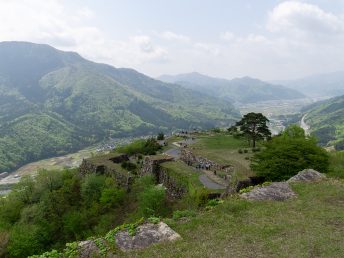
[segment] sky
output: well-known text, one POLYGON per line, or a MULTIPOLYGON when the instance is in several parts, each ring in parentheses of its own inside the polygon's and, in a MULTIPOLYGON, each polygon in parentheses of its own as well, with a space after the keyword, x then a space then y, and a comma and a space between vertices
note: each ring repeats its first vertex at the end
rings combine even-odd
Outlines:
POLYGON ((117 67, 129 67, 153 77, 163 74, 173 74, 197 72, 216 77, 230 78, 248 76, 268 80, 281 80, 298 78, 314 74, 344 70, 344 0, 308 0, 290 1, 266 0, 100 0, 0 0, 0 41, 25 41, 48 44, 59 49, 77 52, 86 58, 93 61, 107 63, 117 67))

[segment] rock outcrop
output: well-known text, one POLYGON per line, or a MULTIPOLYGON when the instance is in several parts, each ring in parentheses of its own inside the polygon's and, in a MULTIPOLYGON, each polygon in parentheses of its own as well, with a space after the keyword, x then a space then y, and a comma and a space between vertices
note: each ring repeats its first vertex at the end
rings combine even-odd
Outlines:
POLYGON ((322 180, 326 178, 327 177, 323 174, 322 174, 315 170, 311 169, 306 169, 302 171, 301 171, 296 175, 292 177, 287 181, 290 182, 314 182, 322 180))
POLYGON ((288 183, 286 182, 274 182, 267 186, 257 187, 256 187, 249 192, 241 194, 242 197, 249 200, 256 200, 261 201, 266 200, 283 201, 296 196, 296 195, 290 187, 288 183))
POLYGON ((157 224, 148 223, 141 225, 136 229, 136 233, 134 236, 130 236, 128 231, 126 230, 118 232, 115 236, 115 240, 118 247, 123 251, 128 251, 136 249, 141 249, 149 246, 153 244, 165 241, 173 241, 181 238, 181 236, 170 228, 167 224, 161 222, 157 224))
POLYGON ((99 257, 103 257, 101 248, 99 246, 101 245, 105 247, 107 246, 107 244, 105 240, 100 238, 95 240, 90 240, 82 241, 78 243, 78 257, 81 258, 88 258, 99 257), (98 241, 98 245, 97 243, 98 241))

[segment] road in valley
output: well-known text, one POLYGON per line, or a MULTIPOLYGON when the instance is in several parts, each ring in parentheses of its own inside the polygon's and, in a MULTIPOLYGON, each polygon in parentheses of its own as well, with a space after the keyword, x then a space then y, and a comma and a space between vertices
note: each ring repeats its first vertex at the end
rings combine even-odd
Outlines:
POLYGON ((301 128, 303 128, 305 132, 306 135, 309 135, 310 133, 310 126, 305 122, 306 116, 309 114, 305 114, 302 118, 300 124, 301 128))

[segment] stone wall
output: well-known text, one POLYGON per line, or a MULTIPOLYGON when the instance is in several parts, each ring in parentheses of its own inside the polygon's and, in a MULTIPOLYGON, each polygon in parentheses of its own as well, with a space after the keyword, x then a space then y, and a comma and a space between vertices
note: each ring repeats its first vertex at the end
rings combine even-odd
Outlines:
POLYGON ((140 172, 140 176, 149 175, 149 174, 154 176, 157 184, 162 184, 166 187, 167 193, 170 198, 176 198, 176 199, 180 198, 187 192, 187 188, 179 183, 168 173, 168 171, 160 166, 162 163, 169 162, 174 160, 174 158, 169 156, 147 156, 144 160, 142 168, 140 172))
POLYGON ((167 170, 161 167, 157 167, 159 168, 154 171, 154 175, 157 181, 157 183, 162 184, 166 187, 167 193, 169 197, 175 199, 179 199, 183 197, 187 192, 188 191, 186 187, 186 186, 183 185, 177 182, 177 180, 172 177, 168 172, 167 170))
POLYGON ((222 170, 228 173, 230 173, 233 171, 234 167, 230 165, 225 165, 219 164, 213 161, 203 157, 194 155, 191 150, 187 149, 182 149, 181 151, 181 155, 180 159, 185 163, 190 166, 193 166, 197 168, 209 170, 222 170))
POLYGON ((123 187, 129 188, 133 178, 130 174, 131 173, 125 174, 122 172, 117 171, 113 168, 109 168, 108 166, 101 164, 103 165, 98 165, 92 162, 87 159, 84 159, 81 164, 79 168, 79 173, 84 176, 88 174, 94 173, 101 174, 113 175, 115 178, 118 184, 123 187))

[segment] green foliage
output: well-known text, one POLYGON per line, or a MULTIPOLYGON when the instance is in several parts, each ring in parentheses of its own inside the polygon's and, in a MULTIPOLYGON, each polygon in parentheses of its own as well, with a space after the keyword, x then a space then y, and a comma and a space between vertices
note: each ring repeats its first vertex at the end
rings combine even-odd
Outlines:
POLYGON ((243 116, 243 117, 240 121, 235 124, 240 127, 240 131, 248 138, 250 143, 252 140, 252 145, 254 149, 256 145, 256 141, 261 140, 268 139, 271 137, 271 133, 267 125, 269 121, 265 116, 260 113, 255 113, 251 112, 243 116))
POLYGON ((157 135, 157 140, 164 140, 165 138, 165 136, 163 132, 159 132, 158 137, 157 135))
POLYGON ((329 158, 327 152, 316 144, 316 140, 312 137, 308 138, 305 137, 303 129, 295 125, 287 128, 287 129, 282 135, 274 137, 271 141, 267 142, 264 149, 260 152, 255 154, 252 160, 253 161, 251 165, 252 169, 258 173, 256 175, 263 176, 268 180, 276 181, 281 180, 286 180, 298 173, 300 171, 307 168, 312 168, 321 172, 325 173, 328 171, 329 163, 329 158))
POLYGON ((311 105, 305 109, 306 117, 306 122, 310 127, 311 132, 317 137, 319 143, 323 146, 334 145, 338 151, 344 149, 344 118, 343 114, 344 110, 344 96, 340 96, 328 100, 317 102, 311 105))
MULTIPOLYGON (((9 257, 25 257, 43 252, 52 248, 59 250, 66 242, 83 239, 89 236, 109 230, 116 221, 117 213, 120 213, 124 206, 125 190, 117 186, 113 178, 102 175, 91 174, 81 178, 77 170, 49 171, 41 170, 34 180, 29 177, 23 177, 20 182, 6 198, 2 198, 0 202, 0 229, 8 231, 9 237, 6 249, 9 257), (107 223, 103 224, 106 217, 107 223)), ((75 257, 75 251, 72 245, 65 248, 64 257, 75 257)), ((43 257, 56 257, 56 251, 45 253, 43 257)))
POLYGON ((181 219, 179 218, 195 217, 197 215, 196 211, 192 210, 177 210, 173 212, 173 219, 176 220, 181 219))
POLYGON ((163 215, 166 211, 166 207, 165 203, 166 199, 166 193, 164 187, 160 186, 150 186, 138 195, 138 199, 140 210, 142 215, 147 218, 152 216, 156 216, 163 215))
POLYGON ((117 152, 124 153, 130 155, 139 154, 148 155, 152 155, 156 154, 157 151, 161 149, 161 147, 157 141, 153 138, 150 138, 146 140, 138 140, 133 142, 133 143, 120 147, 116 150, 117 152))
POLYGON ((219 128, 214 128, 213 127, 212 132, 217 133, 221 133, 221 129, 219 128))
POLYGON ((162 220, 158 217, 152 216, 148 218, 147 221, 154 224, 157 224, 162 220))
POLYGON ((206 208, 211 208, 223 203, 223 200, 217 199, 212 199, 208 201, 206 205, 206 208))
POLYGON ((110 137, 117 137, 148 134, 174 128, 187 128, 191 125, 204 128, 208 128, 221 124, 228 123, 239 117, 239 113, 229 102, 208 96, 158 81, 130 69, 118 69, 89 61, 74 53, 66 53, 47 46, 17 42, 9 42, 0 44, 0 125, 0 172, 12 170, 26 163, 75 151, 110 137))
POLYGON ((344 179, 344 151, 339 151, 341 152, 331 152, 330 155, 330 164, 329 173, 327 173, 331 176, 344 179))

